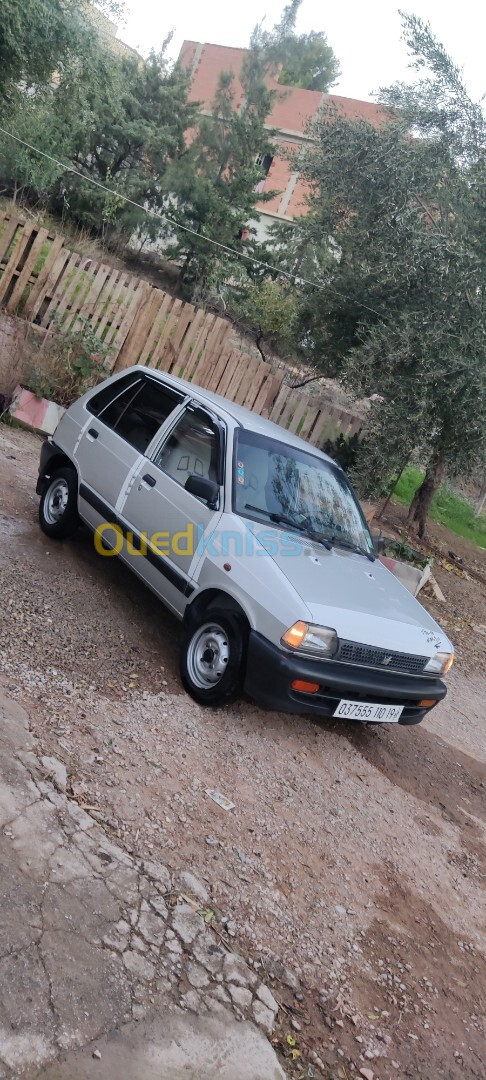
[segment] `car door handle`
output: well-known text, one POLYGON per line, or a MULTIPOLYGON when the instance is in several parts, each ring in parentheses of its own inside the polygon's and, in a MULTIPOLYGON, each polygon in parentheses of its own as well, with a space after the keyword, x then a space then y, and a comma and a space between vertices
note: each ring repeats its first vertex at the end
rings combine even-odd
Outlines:
POLYGON ((99 433, 96 429, 92 428, 90 428, 87 433, 89 437, 90 437, 94 440, 98 438, 99 433))
POLYGON ((142 478, 141 482, 139 485, 139 491, 143 487, 153 488, 156 484, 156 480, 149 474, 145 474, 142 478))

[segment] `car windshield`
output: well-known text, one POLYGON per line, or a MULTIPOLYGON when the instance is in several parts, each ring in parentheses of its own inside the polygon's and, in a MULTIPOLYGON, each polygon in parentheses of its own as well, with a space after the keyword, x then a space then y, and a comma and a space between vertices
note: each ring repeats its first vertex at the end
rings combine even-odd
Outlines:
POLYGON ((237 434, 234 464, 233 509, 241 516, 267 523, 271 522, 305 534, 324 543, 360 551, 364 554, 373 555, 373 545, 370 533, 360 507, 344 474, 337 466, 313 454, 249 430, 240 429, 237 434))

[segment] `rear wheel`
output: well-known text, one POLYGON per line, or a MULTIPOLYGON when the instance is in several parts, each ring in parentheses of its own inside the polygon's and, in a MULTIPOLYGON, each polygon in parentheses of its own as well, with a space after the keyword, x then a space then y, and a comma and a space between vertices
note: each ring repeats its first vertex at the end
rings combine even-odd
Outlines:
POLYGON ((214 609, 206 612, 195 621, 191 621, 185 631, 181 645, 180 666, 181 679, 186 690, 199 704, 207 706, 217 706, 233 702, 239 695, 243 686, 246 645, 246 629, 243 620, 232 612, 214 609))
POLYGON ((71 467, 67 465, 59 468, 51 477, 40 499, 39 512, 39 520, 42 530, 50 537, 57 539, 64 539, 70 537, 76 530, 79 524, 77 505, 78 484, 76 471, 71 467))

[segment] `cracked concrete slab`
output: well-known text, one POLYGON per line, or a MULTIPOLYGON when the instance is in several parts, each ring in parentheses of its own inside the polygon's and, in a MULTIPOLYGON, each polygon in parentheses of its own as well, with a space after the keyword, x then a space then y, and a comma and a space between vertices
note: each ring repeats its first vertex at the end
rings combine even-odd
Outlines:
MULTIPOLYGON (((273 1080, 283 1076, 274 1051, 253 1021, 264 1001, 275 1006, 266 1009, 265 1030, 271 1034, 278 1007, 271 995, 263 997, 256 975, 241 957, 225 954, 199 912, 180 892, 180 884, 163 864, 138 862, 114 843, 94 820, 64 793, 64 763, 43 756, 30 733, 26 712, 0 692, 0 1039, 0 1080, 16 1077, 95 1077, 100 1073, 99 1062, 87 1047, 102 1039, 104 1061, 102 1075, 123 1080, 156 1079, 273 1080), (144 1023, 148 1010, 155 1006, 158 1019, 144 1023), (63 1052, 68 1055, 64 1064, 53 1064, 63 1052)), ((192 894, 204 896, 203 887, 194 878, 192 894)))
POLYGON ((96 1046, 69 1055, 62 1061, 42 1072, 42 1080, 94 1080, 98 1077, 108 1080, 211 1080, 284 1080, 284 1074, 278 1063, 273 1050, 263 1035, 249 1022, 238 1023, 228 1011, 223 1009, 219 1016, 198 1017, 167 1009, 140 1024, 132 1023, 96 1042, 96 1046), (101 1056, 95 1058, 93 1052, 101 1056))

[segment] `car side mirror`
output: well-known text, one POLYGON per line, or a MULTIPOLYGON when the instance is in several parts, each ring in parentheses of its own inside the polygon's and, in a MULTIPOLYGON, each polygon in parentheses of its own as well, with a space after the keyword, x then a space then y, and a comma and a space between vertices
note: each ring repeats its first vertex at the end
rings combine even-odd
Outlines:
POLYGON ((216 509, 219 492, 219 485, 214 481, 196 474, 191 474, 187 479, 184 486, 186 491, 206 502, 210 509, 216 509))
POLYGON ((385 537, 378 535, 373 535, 372 538, 375 555, 379 556, 383 552, 385 544, 385 537))

